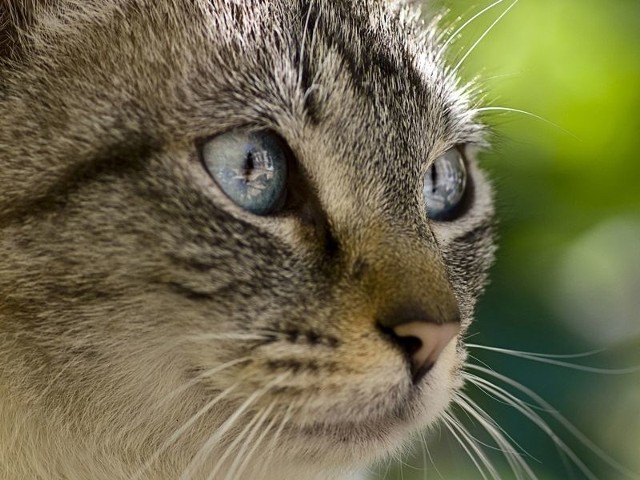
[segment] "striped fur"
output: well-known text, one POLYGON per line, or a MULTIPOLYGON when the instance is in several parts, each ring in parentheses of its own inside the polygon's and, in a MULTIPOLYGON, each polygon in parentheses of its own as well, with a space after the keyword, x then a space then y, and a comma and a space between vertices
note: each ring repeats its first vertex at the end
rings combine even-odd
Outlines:
POLYGON ((452 284, 467 327, 493 255, 490 187, 475 163, 472 152, 485 144, 484 127, 473 117, 470 93, 445 64, 437 25, 423 23, 415 6, 377 0, 5 0, 0 7, 0 339, 0 478, 16 480, 147 479, 207 478, 218 468, 214 480, 261 478, 334 479, 347 476, 403 447, 412 433, 434 422, 461 384, 459 369, 465 355, 463 342, 447 350, 424 383, 412 386, 403 356, 375 327, 375 316, 398 299, 434 295, 436 281, 452 284), (195 145, 204 138, 245 126, 275 130, 290 144, 317 205, 314 215, 258 218, 238 209, 216 188, 196 158, 195 145), (430 162, 454 145, 467 145, 474 196, 463 217, 449 224, 427 221, 421 183, 430 162), (247 409, 227 431, 224 423, 245 404, 247 409), (252 455, 243 443, 252 432, 254 444, 264 434, 252 455), (200 409, 223 393, 224 397, 199 416, 200 409))

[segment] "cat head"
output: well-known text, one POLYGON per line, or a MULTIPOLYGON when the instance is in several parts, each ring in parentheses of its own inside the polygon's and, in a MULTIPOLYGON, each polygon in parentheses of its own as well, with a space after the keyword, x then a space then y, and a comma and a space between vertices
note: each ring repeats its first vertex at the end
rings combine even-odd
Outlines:
POLYGON ((491 193, 474 153, 485 144, 484 126, 475 119, 471 95, 445 63, 437 28, 422 24, 415 9, 379 1, 250 1, 124 0, 107 2, 62 0, 45 2, 10 2, 14 9, 4 25, 0 83, 0 145, 0 327, 2 334, 2 379, 14 397, 93 444, 144 452, 143 464, 172 437, 172 449, 193 471, 237 448, 241 432, 264 431, 263 449, 286 462, 356 466, 387 454, 442 413, 460 382, 459 370, 465 354, 462 340, 493 255, 491 193))

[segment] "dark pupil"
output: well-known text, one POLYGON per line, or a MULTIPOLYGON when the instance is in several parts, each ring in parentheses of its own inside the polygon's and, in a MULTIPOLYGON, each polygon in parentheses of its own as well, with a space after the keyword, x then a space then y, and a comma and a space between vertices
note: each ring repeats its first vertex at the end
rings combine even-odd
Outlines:
POLYGON ((277 136, 268 132, 243 133, 239 132, 231 132, 212 139, 203 146, 202 155, 206 168, 227 196, 245 210, 258 215, 267 215, 280 208, 286 193, 287 181, 287 159, 285 151, 277 136))
POLYGON ((431 169, 432 190, 432 193, 436 193, 438 186, 437 182, 438 176, 437 169, 436 165, 433 165, 431 169))
POLYGON ((251 180, 250 175, 251 177, 252 170, 254 170, 254 157, 253 152, 249 151, 245 159, 245 163, 242 169, 242 171, 244 178, 247 183, 251 180))
POLYGON ((247 208, 271 201, 277 194, 277 186, 273 183, 277 175, 274 162, 274 157, 269 145, 264 145, 260 142, 254 142, 247 150, 243 159, 237 163, 236 169, 229 165, 223 167, 224 172, 220 172, 223 177, 236 184, 234 188, 237 199, 241 199, 243 205, 246 201, 247 208))

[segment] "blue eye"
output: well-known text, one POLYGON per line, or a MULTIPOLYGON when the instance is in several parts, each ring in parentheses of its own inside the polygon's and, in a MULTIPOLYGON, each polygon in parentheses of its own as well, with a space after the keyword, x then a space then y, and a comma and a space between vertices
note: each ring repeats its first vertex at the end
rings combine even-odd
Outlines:
POLYGON ((202 145, 201 154, 203 162, 212 177, 227 196, 240 207, 256 215, 267 215, 275 213, 282 207, 286 196, 288 169, 287 150, 281 139, 276 134, 266 131, 248 132, 234 131, 213 138, 202 145))
POLYGON ((452 148, 434 162, 429 169, 424 180, 424 194, 428 217, 433 220, 442 221, 453 220, 463 200, 467 186, 467 172, 462 154, 458 148, 452 148))

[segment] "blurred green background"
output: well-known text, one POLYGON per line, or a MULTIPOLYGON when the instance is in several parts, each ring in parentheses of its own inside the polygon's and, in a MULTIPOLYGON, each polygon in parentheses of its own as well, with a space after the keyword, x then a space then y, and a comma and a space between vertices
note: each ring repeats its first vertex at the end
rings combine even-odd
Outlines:
MULTIPOLYGON (((500 222, 500 248, 490 287, 481 303, 471 343, 551 354, 568 354, 605 349, 587 357, 567 361, 608 369, 640 365, 640 162, 637 157, 640 149, 640 0, 520 0, 464 62, 463 74, 468 80, 480 73, 489 105, 526 110, 558 126, 518 113, 490 113, 485 120, 495 128, 494 150, 483 155, 482 162, 496 184, 500 222)), ((591 440, 629 469, 640 473, 640 372, 621 375, 588 373, 484 351, 472 351, 477 360, 533 389, 564 415, 591 440)), ((579 480, 591 478, 560 453, 551 438, 516 411, 475 389, 467 389, 470 396, 497 421, 531 456, 525 458, 541 480, 579 480)), ((378 478, 411 480, 424 479, 462 480, 483 478, 445 428, 436 428, 427 435, 430 460, 421 443, 403 461, 381 466, 378 478)), ((639 477, 625 475, 590 451, 544 411, 537 411, 600 480, 613 480, 639 477)), ((468 26, 450 51, 453 60, 462 58, 469 48, 512 2, 504 1, 468 26)), ((468 1, 439 0, 431 9, 449 8, 448 20, 462 19, 459 25, 492 2, 486 0, 468 1)), ((500 452, 481 446, 505 480, 515 478, 500 452)), ((492 443, 478 422, 457 409, 456 415, 481 442, 492 443)))

